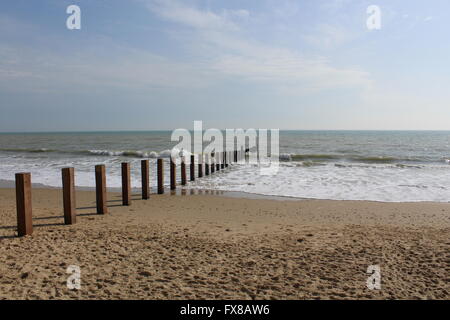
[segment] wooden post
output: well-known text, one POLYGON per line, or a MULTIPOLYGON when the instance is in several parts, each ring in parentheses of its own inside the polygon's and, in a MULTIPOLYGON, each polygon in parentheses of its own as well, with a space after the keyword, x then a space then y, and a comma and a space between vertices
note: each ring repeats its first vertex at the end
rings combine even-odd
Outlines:
POLYGON ((76 208, 75 193, 74 172, 74 168, 63 168, 62 171, 63 200, 64 216, 64 222, 68 225, 76 223, 76 208))
POLYGON ((31 173, 18 173, 15 175, 16 191, 17 229, 19 238, 20 237, 33 234, 32 215, 32 208, 31 185, 31 173))
POLYGON ((214 161, 216 165, 216 171, 219 171, 220 169, 220 153, 216 152, 215 154, 214 152, 214 161))
POLYGON ((228 166, 228 159, 227 157, 228 151, 225 151, 224 154, 224 165, 226 169, 228 166))
POLYGON ((172 190, 176 190, 176 164, 172 159, 172 157, 170 157, 170 189, 172 190))
POLYGON ((238 159, 237 150, 234 150, 234 162, 237 163, 238 161, 238 159))
POLYGON ((182 185, 186 185, 186 168, 185 159, 183 156, 181 159, 181 183, 182 185))
POLYGON ((149 160, 141 160, 141 174, 142 194, 142 199, 146 200, 150 198, 150 190, 149 171, 149 160))
POLYGON ((123 163, 121 164, 122 178, 122 202, 124 206, 128 206, 131 205, 131 187, 130 168, 130 164, 128 163, 123 163))
POLYGON ((199 154, 198 157, 198 177, 201 178, 203 177, 203 154, 199 154))
POLYGON ((95 166, 96 189, 96 191, 97 214, 107 214, 108 212, 107 204, 106 189, 106 178, 105 167, 106 166, 102 165, 95 166))
POLYGON ((215 158, 216 154, 215 153, 213 157, 213 154, 211 154, 211 166, 210 164, 211 168, 211 173, 212 175, 215 171, 215 165, 214 161, 215 163, 215 158))
POLYGON ((224 169, 225 165, 225 152, 221 152, 220 154, 221 156, 221 160, 220 158, 221 162, 221 169, 224 169))
POLYGON ((192 155, 190 157, 190 181, 195 181, 195 157, 196 156, 192 155))
POLYGON ((205 176, 208 176, 209 174, 210 165, 209 162, 209 155, 207 154, 205 154, 205 176))
POLYGON ((158 159, 157 160, 157 184, 158 194, 164 194, 164 173, 163 164, 163 160, 164 159, 160 158, 158 159))
POLYGON ((221 165, 220 164, 221 158, 220 153, 216 152, 218 153, 215 153, 216 159, 216 171, 219 171, 221 169, 221 165))

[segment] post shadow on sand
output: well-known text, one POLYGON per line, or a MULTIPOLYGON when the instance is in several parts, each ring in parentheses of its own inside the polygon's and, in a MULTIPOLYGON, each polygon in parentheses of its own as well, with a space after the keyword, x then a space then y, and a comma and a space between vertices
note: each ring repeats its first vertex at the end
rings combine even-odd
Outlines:
MULTIPOLYGON (((64 219, 63 215, 59 216, 55 216, 37 217, 32 217, 33 221, 38 220, 45 220, 60 219, 64 219)), ((59 223, 49 223, 33 224, 33 227, 40 227, 57 226, 66 225, 64 224, 66 223, 63 222, 59 223)), ((80 213, 76 215, 81 217, 85 216, 95 216, 99 214, 95 212, 93 213, 80 213)), ((17 226, 13 225, 15 226, 0 226, 0 230, 15 229, 17 230, 17 226)), ((17 236, 0 236, 0 239, 7 238, 13 238, 17 236)), ((84 208, 77 208, 78 210, 85 209, 94 209, 97 207, 88 207, 84 208)), ((120 206, 122 205, 111 205, 107 207, 115 207, 120 206)), ((111 200, 114 201, 116 200, 111 200)))
POLYGON ((18 237, 15 235, 9 235, 7 236, 0 236, 0 240, 7 239, 13 239, 18 237))
MULTIPOLYGON (((33 228, 46 227, 54 226, 58 226, 65 225, 62 221, 61 223, 49 223, 37 224, 33 224, 33 228)), ((0 229, 15 229, 17 232, 17 226, 2 226, 4 227, 0 227, 0 229)), ((18 236, 14 235, 12 236, 0 236, 0 239, 14 238, 18 236)), ((53 216, 52 218, 54 218, 53 216)), ((59 218, 58 216, 57 218, 59 218)), ((35 217, 34 219, 36 219, 35 217)))

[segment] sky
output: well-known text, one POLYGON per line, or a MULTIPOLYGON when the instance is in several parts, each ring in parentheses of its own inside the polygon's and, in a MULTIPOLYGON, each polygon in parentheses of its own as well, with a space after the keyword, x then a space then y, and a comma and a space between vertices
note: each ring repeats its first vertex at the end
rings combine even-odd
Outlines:
POLYGON ((327 130, 450 130, 450 2, 446 0, 225 0, 39 0, 5 0, 0 2, 0 132, 126 130, 172 130, 176 128, 193 128, 193 120, 202 120, 205 128, 249 128, 327 130), (81 12, 81 30, 69 30, 66 25, 68 5, 79 5, 81 12), (380 30, 369 30, 366 23, 369 16, 367 9, 371 4, 380 7, 381 25, 380 30))

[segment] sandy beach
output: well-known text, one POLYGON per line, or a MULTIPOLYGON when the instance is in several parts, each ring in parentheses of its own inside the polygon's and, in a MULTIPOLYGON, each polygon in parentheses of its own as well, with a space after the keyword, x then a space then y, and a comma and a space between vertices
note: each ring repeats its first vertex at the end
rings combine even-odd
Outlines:
POLYGON ((109 193, 110 214, 104 216, 95 214, 95 194, 91 191, 77 191, 78 221, 76 225, 63 226, 61 189, 33 189, 33 235, 22 238, 16 238, 15 189, 2 188, 0 195, 0 298, 5 299, 318 299, 450 299, 450 203, 384 203, 356 201, 288 200, 247 199, 187 191, 186 195, 152 195, 151 200, 140 200, 137 194, 131 206, 122 207, 119 193, 109 193), (366 286, 368 265, 380 265, 382 290, 369 290, 366 286), (81 290, 69 290, 66 285, 67 276, 66 270, 69 265, 78 265, 81 271, 81 290))

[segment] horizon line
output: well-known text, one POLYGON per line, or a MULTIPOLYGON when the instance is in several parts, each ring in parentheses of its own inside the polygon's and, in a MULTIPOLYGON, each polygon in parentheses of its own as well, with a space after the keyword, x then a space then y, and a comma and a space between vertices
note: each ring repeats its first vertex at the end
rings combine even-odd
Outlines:
MULTIPOLYGON (((163 132, 168 132, 173 131, 180 128, 174 129, 165 129, 143 130, 133 130, 129 129, 121 130, 96 130, 62 131, 57 130, 53 131, 10 131, 0 132, 0 134, 37 134, 76 133, 128 133, 163 132)), ((280 132, 285 131, 302 131, 307 132, 322 131, 326 131, 333 132, 331 131, 348 132, 449 132, 450 129, 278 129, 280 132)), ((235 129, 241 129, 245 130, 252 129, 258 130, 267 128, 232 128, 235 129)), ((266 129, 269 130, 273 130, 277 128, 266 129)), ((190 131, 195 131, 192 129, 187 129, 190 131)), ((227 129, 218 129, 222 131, 227 129)), ((212 129, 214 128, 208 128, 205 130, 212 129)))

